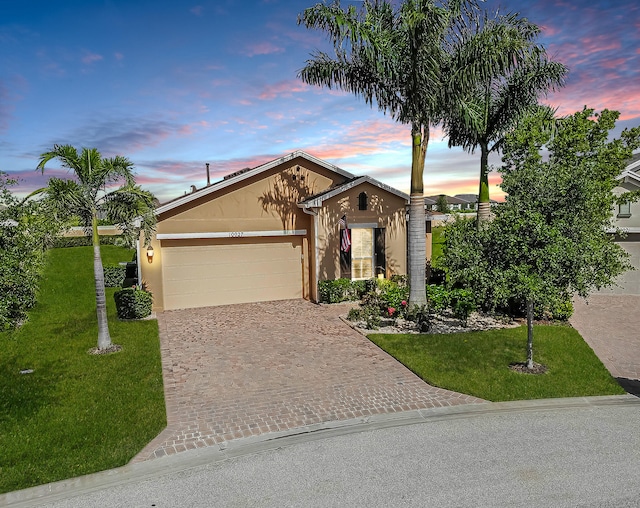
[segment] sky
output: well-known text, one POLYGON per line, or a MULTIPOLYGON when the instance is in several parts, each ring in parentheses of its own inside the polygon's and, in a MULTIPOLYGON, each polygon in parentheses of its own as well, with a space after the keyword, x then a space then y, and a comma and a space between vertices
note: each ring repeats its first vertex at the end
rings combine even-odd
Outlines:
MULTIPOLYGON (((35 170, 41 154, 58 144, 97 148, 103 156, 124 155, 134 163, 138 183, 164 201, 183 195, 193 185, 206 185, 205 163, 210 163, 212 182, 242 168, 254 167, 300 149, 358 175, 367 174, 402 191, 409 191, 411 158, 409 127, 399 124, 351 94, 303 84, 296 76, 314 50, 331 50, 323 33, 297 25, 297 15, 316 2, 312 0, 143 0, 0 0, 0 169, 20 181, 12 190, 19 196, 44 186, 50 176, 68 177, 55 160, 48 163, 44 175, 35 170)), ((518 12, 542 28, 540 39, 550 56, 570 67, 566 87, 544 99, 562 114, 570 114, 584 107, 616 109, 622 113, 616 129, 640 125, 640 4, 635 0, 488 0, 482 5, 491 11, 518 12)), ((479 153, 469 154, 458 148, 450 149, 440 130, 433 129, 424 172, 425 195, 478 193, 479 153)), ((497 172, 490 175, 492 197, 500 198, 497 172)), ((490 161, 499 166, 499 156, 490 161)))

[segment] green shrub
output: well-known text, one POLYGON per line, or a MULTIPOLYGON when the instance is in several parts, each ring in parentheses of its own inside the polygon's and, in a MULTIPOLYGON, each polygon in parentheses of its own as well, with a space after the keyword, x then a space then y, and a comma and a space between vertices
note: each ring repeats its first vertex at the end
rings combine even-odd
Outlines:
MULTIPOLYGON (((566 321, 573 314, 574 308, 570 297, 568 297, 563 299, 561 298, 555 301, 546 302, 544 305, 540 304, 534 306, 534 315, 535 319, 552 320, 566 321)), ((525 315, 524 310, 522 315, 525 315)))
POLYGON ((115 265, 111 265, 109 266, 104 266, 103 268, 105 284, 105 287, 121 287, 123 284, 125 278, 126 268, 125 266, 115 265))
MULTIPOLYGON (((52 248, 59 248, 73 247, 86 246, 92 246, 92 238, 89 236, 78 236, 70 237, 58 236, 52 240, 52 248)), ((122 246, 125 242, 122 235, 105 235, 100 237, 100 245, 117 245, 122 246)))
POLYGON ((393 308, 399 311, 406 308, 409 297, 409 287, 405 285, 401 285, 391 280, 382 279, 378 281, 378 285, 381 299, 384 303, 384 308, 393 308))
POLYGON ((351 281, 350 279, 340 278, 340 279, 320 281, 318 283, 319 298, 321 303, 338 303, 346 301, 360 300, 362 293, 363 295, 367 288, 366 281, 351 281))
POLYGON ((427 298, 429 302, 432 309, 436 312, 442 312, 450 306, 450 293, 444 286, 436 285, 430 285, 426 286, 427 298))
POLYGON ((463 321, 466 327, 467 321, 472 312, 476 310, 476 305, 474 295, 472 291, 468 289, 452 289, 450 292, 449 300, 451 308, 455 317, 463 321))
POLYGON ((151 314, 152 310, 152 293, 139 289, 135 286, 123 289, 114 293, 114 297, 116 306, 117 314, 120 319, 141 319, 151 314))
POLYGON ((568 298, 563 301, 556 302, 551 311, 553 319, 559 320, 566 321, 572 316, 574 311, 574 307, 571 298, 568 298))

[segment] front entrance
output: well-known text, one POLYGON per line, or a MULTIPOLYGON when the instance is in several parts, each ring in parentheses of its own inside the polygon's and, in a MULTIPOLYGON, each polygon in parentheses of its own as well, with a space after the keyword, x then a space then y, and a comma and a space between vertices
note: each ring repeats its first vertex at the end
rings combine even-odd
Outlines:
MULTIPOLYGON (((340 241, 340 263, 341 277, 356 280, 370 279, 379 275, 386 276, 385 229, 381 228, 359 227, 355 226, 347 230, 349 240, 347 247, 344 241, 340 241)), ((341 230, 341 240, 344 236, 345 231, 341 230)))

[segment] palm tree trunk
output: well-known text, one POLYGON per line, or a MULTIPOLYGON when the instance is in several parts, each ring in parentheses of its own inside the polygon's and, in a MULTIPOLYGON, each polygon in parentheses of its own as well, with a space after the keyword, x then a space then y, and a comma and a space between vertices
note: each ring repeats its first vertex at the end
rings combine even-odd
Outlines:
POLYGON ((412 124, 412 160, 408 236, 408 254, 410 289, 409 301, 412 306, 426 305, 425 269, 426 265, 426 237, 423 182, 424 164, 429 135, 428 126, 423 130, 422 125, 412 124))
POLYGON ((526 306, 527 308, 527 368, 532 369, 534 365, 533 358, 533 317, 534 305, 532 300, 527 300, 526 306))
POLYGON ((103 350, 109 348, 112 344, 108 326, 106 303, 106 297, 103 267, 101 257, 97 222, 97 218, 94 212, 92 219, 92 240, 94 255, 94 276, 96 296, 96 305, 98 325, 98 349, 103 350))
POLYGON ((488 178, 488 154, 489 152, 487 143, 480 143, 481 151, 480 180, 479 186, 477 220, 478 229, 490 219, 490 200, 488 178))

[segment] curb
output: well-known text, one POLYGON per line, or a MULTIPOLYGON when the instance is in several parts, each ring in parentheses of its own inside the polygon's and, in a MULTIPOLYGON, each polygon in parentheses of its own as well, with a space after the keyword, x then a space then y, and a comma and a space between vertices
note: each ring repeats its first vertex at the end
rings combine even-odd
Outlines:
POLYGON ((9 506, 17 508, 38 506, 67 498, 105 489, 111 486, 139 481, 162 475, 188 470, 202 465, 225 461, 233 458, 255 454, 303 443, 333 437, 408 425, 423 424, 453 419, 481 417, 485 415, 519 412, 539 412, 581 408, 588 410, 610 407, 640 407, 640 398, 630 395, 585 397, 471 404, 375 415, 347 420, 333 421, 224 442, 216 447, 203 448, 143 462, 131 463, 121 467, 0 495, 0 508, 9 506))

